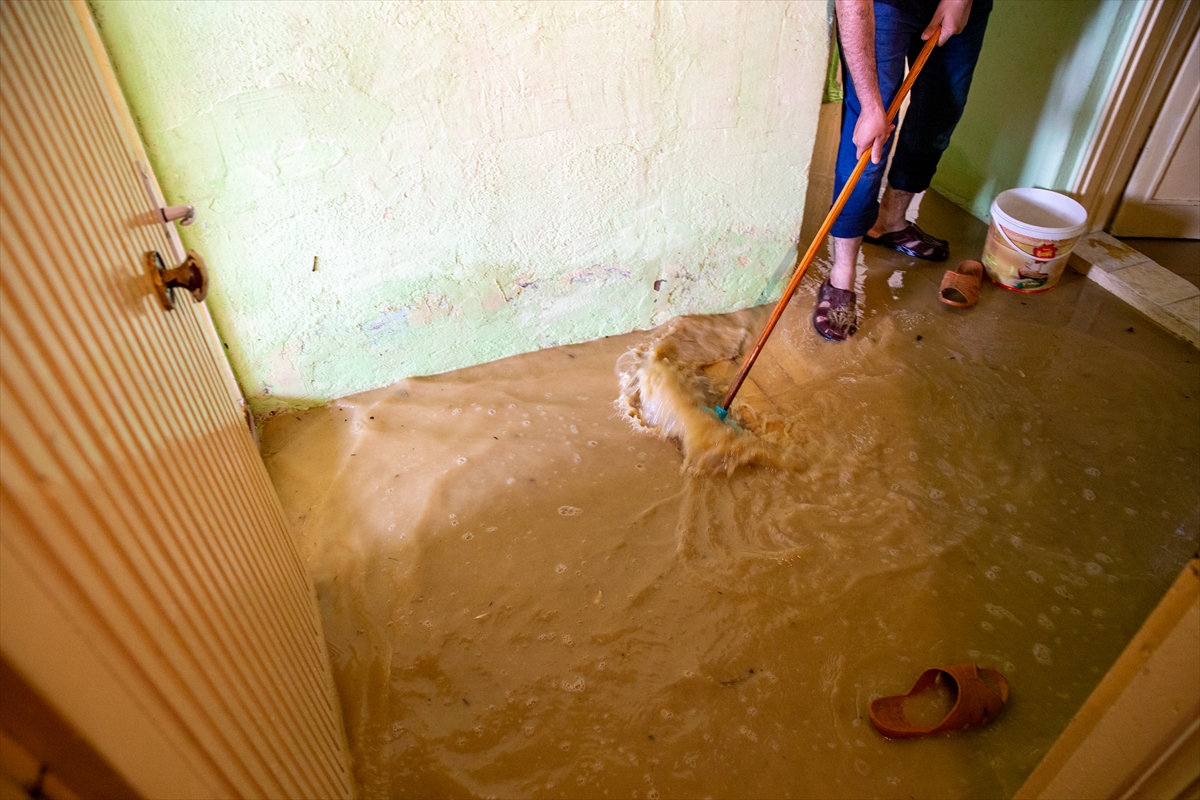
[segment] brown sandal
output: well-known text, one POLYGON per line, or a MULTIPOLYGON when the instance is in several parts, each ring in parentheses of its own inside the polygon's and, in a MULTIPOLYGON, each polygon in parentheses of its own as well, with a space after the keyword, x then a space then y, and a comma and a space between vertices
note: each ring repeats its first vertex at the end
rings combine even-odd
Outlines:
POLYGON ((958 264, 955 270, 946 272, 940 285, 940 298, 942 302, 952 306, 966 308, 974 306, 978 301, 980 294, 980 286, 983 274, 983 266, 980 262, 972 260, 964 260, 958 264))
POLYGON ((813 327, 824 338, 831 341, 844 341, 856 332, 856 296, 854 292, 837 288, 828 283, 823 283, 818 289, 817 302, 813 315, 813 327))
POLYGON ((907 694, 878 698, 872 701, 869 707, 869 716, 875 728, 887 738, 916 738, 937 733, 965 731, 983 727, 1000 715, 1009 697, 1008 683, 1002 674, 995 670, 978 667, 974 664, 967 663, 925 670, 907 694), (941 723, 933 727, 917 727, 908 722, 904 715, 904 700, 932 687, 940 675, 946 675, 957 687, 957 698, 953 707, 941 723))

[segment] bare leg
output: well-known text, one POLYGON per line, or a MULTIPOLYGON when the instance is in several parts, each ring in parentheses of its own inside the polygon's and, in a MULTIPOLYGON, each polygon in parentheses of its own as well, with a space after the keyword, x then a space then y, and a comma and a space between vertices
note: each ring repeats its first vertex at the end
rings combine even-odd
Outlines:
POLYGON ((876 237, 902 230, 908 223, 906 216, 907 209, 913 197, 913 193, 895 189, 888 184, 881 199, 879 212, 875 223, 867 234, 876 237))
POLYGON ((863 237, 847 238, 830 237, 832 241, 834 260, 834 264, 830 274, 830 282, 835 288, 853 291, 855 282, 857 261, 861 243, 863 237))

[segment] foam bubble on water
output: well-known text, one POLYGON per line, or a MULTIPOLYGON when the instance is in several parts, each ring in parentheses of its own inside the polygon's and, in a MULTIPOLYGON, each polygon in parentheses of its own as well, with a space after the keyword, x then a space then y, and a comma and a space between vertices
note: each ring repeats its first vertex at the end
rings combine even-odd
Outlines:
POLYGON ((516 480, 514 477, 509 477, 506 481, 506 485, 511 485, 515 484, 516 480))
POLYGON ((451 414, 456 416, 457 415, 461 414, 462 409, 460 408, 454 408, 451 413, 451 414))
POLYGON ((1093 558, 1097 561, 1102 563, 1111 565, 1113 563, 1113 559, 1108 555, 1102 552, 1098 552, 1093 554, 1093 558))
POLYGON ((945 496, 945 491, 935 488, 931 488, 929 492, 929 497, 934 500, 939 500, 945 496))
POLYGON ((584 676, 576 676, 575 678, 569 681, 564 680, 561 684, 561 688, 565 691, 572 693, 578 693, 583 691, 586 687, 586 682, 584 676))
POLYGON ((1089 467, 1085 469, 1085 473, 1093 477, 1099 477, 1101 473, 1100 474, 1100 470, 1094 467, 1089 467))
POLYGON ((918 460, 919 456, 915 451, 909 451, 908 456, 909 460, 914 462, 918 460))
POLYGON ((579 463, 583 460, 582 459, 580 454, 577 453, 573 455, 573 459, 574 463, 579 463))
POLYGON ((1088 488, 1084 488, 1082 492, 1083 499, 1090 501, 1094 501, 1096 497, 1095 492, 1088 488))
POLYGON ((1005 503, 1003 507, 1008 513, 1013 514, 1017 513, 1018 509, 1017 506, 1011 503, 1005 503))
POLYGON ((1048 630, 1052 630, 1056 627, 1051 619, 1045 614, 1041 613, 1037 618, 1039 625, 1048 630))
POLYGON ((461 465, 465 464, 467 462, 467 458, 464 456, 459 456, 455 461, 456 464, 461 465))
POLYGON ((1033 645, 1032 651, 1035 658, 1039 663, 1048 666, 1052 665, 1052 661, 1051 652, 1048 646, 1039 643, 1033 645))
POLYGON ((904 281, 904 272, 897 270, 890 275, 887 282, 889 287, 894 289, 903 287, 904 281))
POLYGON ((1100 564, 1093 562, 1086 562, 1084 565, 1085 572, 1090 575, 1099 575, 1103 573, 1103 568, 1100 564))
POLYGON ((527 419, 521 422, 522 426, 529 426, 531 425, 531 421, 527 419))
POLYGON ((474 533, 467 531, 469 532, 464 533, 461 538, 465 541, 471 541, 474 537, 474 533))
POLYGON ((557 514, 564 516, 580 516, 584 511, 580 508, 569 505, 562 505, 557 510, 557 514))
POLYGON ((1028 570, 1025 574, 1036 584, 1040 584, 1044 583, 1045 579, 1042 575, 1032 570, 1028 570))
POLYGON ((1019 625, 1023 625, 1020 621, 1012 612, 1001 606, 993 604, 985 604, 986 610, 995 617, 1006 619, 1019 625))
POLYGON ((561 563, 555 566, 555 572, 559 574, 565 573, 567 569, 567 565, 561 563))
POLYGON ((981 626, 984 630, 989 632, 994 631, 994 625, 986 620, 980 622, 981 626))
POLYGON ((1137 514, 1137 510, 1127 507, 1123 509, 1127 515, 1131 516, 1135 516, 1137 514))
POLYGON ((590 447, 596 447, 598 444, 598 442, 594 440, 589 440, 586 444, 590 447))

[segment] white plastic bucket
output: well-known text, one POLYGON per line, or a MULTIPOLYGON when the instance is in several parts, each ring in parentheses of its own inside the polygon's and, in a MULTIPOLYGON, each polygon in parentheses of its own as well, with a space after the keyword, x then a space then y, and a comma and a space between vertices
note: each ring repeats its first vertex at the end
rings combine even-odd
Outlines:
POLYGON ((1030 292, 1044 291, 1054 287, 1060 279, 1071 251, 1087 228, 1087 213, 1081 205, 1069 197, 1052 191, 1034 188, 1017 188, 1003 191, 991 204, 991 222, 985 242, 982 261, 989 277, 996 283, 1013 291, 1030 292))

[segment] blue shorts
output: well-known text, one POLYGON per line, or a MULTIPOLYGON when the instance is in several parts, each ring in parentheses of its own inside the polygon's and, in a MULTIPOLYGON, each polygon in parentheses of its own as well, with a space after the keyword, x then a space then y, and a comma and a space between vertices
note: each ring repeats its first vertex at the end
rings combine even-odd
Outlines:
MULTIPOLYGON (((966 104, 969 87, 981 48, 993 0, 975 0, 965 29, 934 50, 911 90, 911 97, 887 181, 897 190, 917 193, 927 189, 966 104)), ((923 19, 882 2, 875 2, 875 44, 878 78, 884 109, 889 107, 905 76, 905 62, 914 62, 925 43, 919 38, 931 17, 923 19)), ((877 218, 879 192, 894 136, 887 141, 879 164, 869 163, 830 232, 837 238, 853 238, 865 235, 877 218)), ((844 94, 840 144, 835 169, 834 199, 840 193, 858 161, 852 137, 861 109, 842 50, 844 94)))

